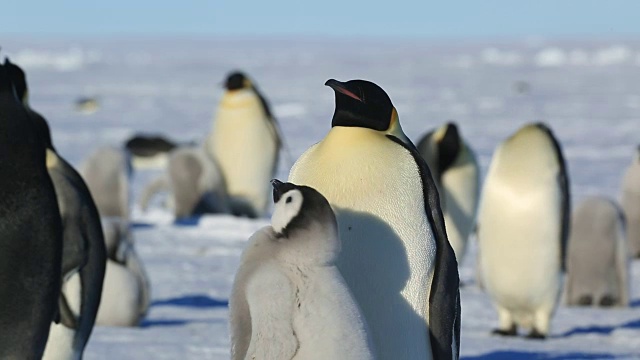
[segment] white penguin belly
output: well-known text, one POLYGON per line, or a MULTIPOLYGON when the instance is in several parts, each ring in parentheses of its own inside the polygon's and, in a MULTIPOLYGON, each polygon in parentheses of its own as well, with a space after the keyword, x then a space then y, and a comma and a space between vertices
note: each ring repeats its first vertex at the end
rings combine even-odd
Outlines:
POLYGON ((521 312, 528 313, 544 306, 554 306, 561 284, 560 261, 560 194, 557 186, 542 186, 534 190, 520 191, 490 179, 492 183, 487 184, 484 191, 479 230, 481 267, 485 287, 499 305, 517 314, 521 312))
POLYGON ((140 319, 140 313, 141 291, 139 281, 133 273, 125 267, 108 259, 105 274, 101 301, 96 320, 96 325, 113 326, 137 326, 140 319))
POLYGON ((465 253, 469 236, 473 229, 477 208, 479 193, 478 173, 477 164, 469 162, 463 166, 453 168, 443 174, 442 179, 445 198, 446 209, 444 213, 444 217, 448 240, 452 246, 459 264, 461 263, 465 253))
POLYGON ((337 268, 331 266, 315 270, 311 273, 305 272, 306 277, 304 285, 299 285, 298 301, 299 305, 295 313, 293 326, 299 343, 299 348, 294 359, 299 360, 322 360, 326 359, 343 360, 370 360, 375 358, 373 346, 367 335, 367 328, 355 301, 337 268))
POLYGON ((224 175, 229 196, 245 200, 250 203, 259 214, 263 213, 266 209, 269 192, 269 181, 272 177, 274 167, 277 156, 276 140, 262 109, 258 104, 259 100, 255 95, 255 99, 248 100, 256 103, 252 105, 237 106, 233 107, 222 105, 217 114, 210 146, 213 148, 213 153, 224 175))
MULTIPOLYGON (((81 358, 81 353, 76 349, 74 349, 73 343, 76 331, 61 324, 52 323, 50 328, 49 337, 42 360, 76 360, 81 358)), ((80 309, 81 299, 81 287, 79 274, 75 273, 64 282, 62 289, 68 304, 73 314, 77 320, 80 309)))
POLYGON ((343 244, 338 267, 363 312, 372 334, 379 359, 400 359, 431 358, 428 328, 428 302, 435 261, 435 242, 426 217, 421 179, 414 159, 404 148, 372 130, 352 127, 334 127, 323 141, 306 151, 292 168, 289 180, 294 183, 313 187, 326 197, 336 213, 340 236, 343 244))

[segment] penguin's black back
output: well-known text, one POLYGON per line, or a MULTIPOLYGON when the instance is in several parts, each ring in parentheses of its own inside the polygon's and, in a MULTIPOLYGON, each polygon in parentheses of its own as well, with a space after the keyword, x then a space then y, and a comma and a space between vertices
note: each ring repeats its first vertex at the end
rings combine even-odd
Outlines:
POLYGON ((60 286, 61 248, 61 223, 54 190, 45 165, 45 147, 39 140, 35 127, 26 110, 16 97, 5 67, 0 65, 0 250, 0 330, 0 358, 36 359, 41 357, 45 347, 51 322, 55 317, 60 286))

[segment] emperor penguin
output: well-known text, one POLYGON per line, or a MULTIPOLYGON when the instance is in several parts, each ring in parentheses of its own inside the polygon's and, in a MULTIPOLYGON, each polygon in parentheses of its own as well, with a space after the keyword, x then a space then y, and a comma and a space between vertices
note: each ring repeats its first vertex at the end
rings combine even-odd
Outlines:
POLYGON ((440 196, 448 238, 454 250, 458 263, 462 263, 466 250, 468 240, 474 229, 480 191, 480 183, 479 179, 480 169, 474 151, 462 137, 456 124, 449 122, 438 129, 427 133, 419 142, 417 148, 427 163, 440 190, 440 196))
MULTIPOLYGON (((141 260, 135 250, 133 239, 130 228, 129 222, 119 218, 103 218, 102 222, 107 253, 107 262, 101 301, 96 320, 96 324, 102 326, 110 326, 133 327, 138 325, 145 316, 150 305, 150 286, 148 277, 141 260)), ((69 289, 76 288, 79 284, 76 278, 69 281, 69 289)), ((72 303, 71 308, 77 308, 80 304, 72 303)))
POLYGON ((135 134, 126 141, 124 147, 131 155, 133 167, 136 169, 160 169, 166 167, 168 155, 172 150, 181 145, 161 135, 145 134, 135 134))
POLYGON ((564 159, 558 142, 550 129, 541 122, 524 126, 502 143, 495 151, 484 184, 478 218, 479 261, 484 288, 491 297, 498 312, 499 326, 495 334, 510 336, 517 336, 517 326, 530 329, 529 338, 545 338, 549 331, 550 320, 556 308, 562 285, 562 275, 569 229, 570 214, 569 181, 564 159))
POLYGON ((46 167, 54 187, 62 224, 63 242, 61 276, 63 280, 59 303, 60 323, 52 322, 46 347, 43 357, 44 360, 80 359, 93 328, 100 299, 106 259, 104 242, 98 212, 88 189, 79 173, 58 154, 53 146, 48 124, 42 116, 29 108, 26 76, 19 66, 6 61, 17 96, 21 98, 46 148, 46 167), (78 274, 81 284, 77 292, 72 293, 65 291, 65 283, 74 274, 78 274), (70 297, 82 304, 81 311, 73 312, 68 305, 70 297))
POLYGON ((632 257, 636 258, 640 258, 640 145, 634 154, 633 158, 624 175, 622 182, 621 203, 626 219, 626 228, 628 243, 632 257))
POLYGON ((571 232, 568 245, 567 260, 567 273, 566 288, 568 305, 590 306, 594 305, 606 307, 611 306, 628 306, 629 300, 629 256, 624 227, 624 215, 618 206, 612 201, 603 197, 589 197, 581 203, 572 215, 571 232))
POLYGON ((361 309, 371 331, 378 357, 382 359, 458 359, 460 322, 459 279, 456 258, 447 237, 437 189, 427 165, 414 146, 403 133, 396 110, 386 92, 376 84, 363 80, 339 81, 331 79, 325 83, 335 91, 335 109, 330 130, 323 140, 311 147, 296 161, 289 175, 290 182, 315 188, 326 197, 336 214, 343 249, 337 261, 338 267, 361 309))
POLYGON ((208 156, 205 149, 200 146, 186 146, 177 148, 170 153, 166 173, 151 183, 144 189, 141 201, 141 209, 146 210, 152 197, 161 190, 168 190, 172 197, 172 201, 174 214, 177 219, 209 213, 231 213, 227 197, 225 182, 219 167, 214 160, 208 156))
POLYGON ((246 75, 240 72, 232 72, 227 78, 225 83, 226 91, 219 105, 212 129, 206 141, 207 151, 220 167, 226 183, 231 209, 234 215, 253 217, 262 217, 267 211, 269 191, 268 182, 275 174, 282 142, 277 122, 272 113, 266 100, 258 89, 246 75))
POLYGON ((103 146, 94 151, 84 162, 81 172, 89 188, 101 217, 117 217, 129 219, 130 215, 130 183, 132 168, 129 153, 123 149, 111 146, 103 146))
POLYGON ((55 191, 46 167, 46 147, 28 111, 21 103, 16 94, 7 62, 0 66, 0 170, 2 174, 0 181, 0 288, 0 337, 0 359, 40 359, 44 352, 51 322, 59 319, 58 300, 60 296, 62 261, 62 224, 55 191))
POLYGON ((270 226, 262 228, 251 237, 241 257, 241 263, 234 279, 230 300, 231 360, 255 359, 303 359, 368 360, 376 358, 364 319, 355 300, 335 264, 341 247, 335 216, 327 200, 313 188, 273 180, 273 197, 275 204, 270 226))

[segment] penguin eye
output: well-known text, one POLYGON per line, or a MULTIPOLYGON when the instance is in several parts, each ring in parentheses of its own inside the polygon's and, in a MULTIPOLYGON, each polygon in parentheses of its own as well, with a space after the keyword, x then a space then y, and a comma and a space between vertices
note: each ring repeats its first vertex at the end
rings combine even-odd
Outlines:
POLYGON ((287 203, 291 203, 292 201, 292 197, 290 196, 288 196, 285 201, 287 203))

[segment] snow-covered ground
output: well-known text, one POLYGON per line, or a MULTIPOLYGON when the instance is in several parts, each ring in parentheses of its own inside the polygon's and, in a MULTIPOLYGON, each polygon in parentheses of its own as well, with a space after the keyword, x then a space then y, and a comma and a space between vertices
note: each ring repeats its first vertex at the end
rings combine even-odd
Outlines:
MULTIPOLYGON (((506 42, 333 41, 312 39, 276 40, 161 38, 126 40, 51 40, 4 37, 1 51, 28 71, 32 106, 49 120, 56 149, 76 166, 99 145, 118 144, 137 131, 159 132, 178 140, 202 140, 210 127, 213 112, 222 94, 221 81, 229 70, 242 69, 252 76, 271 102, 294 159, 328 131, 333 110, 333 92, 322 85, 329 78, 343 80, 362 78, 377 82, 390 94, 408 136, 417 141, 423 133, 447 120, 455 120, 478 154, 485 172, 495 145, 523 124, 534 119, 548 122, 562 143, 569 165, 574 204, 590 194, 618 195, 622 173, 640 140, 640 39, 569 41, 534 39, 506 42), (102 108, 93 115, 84 115, 74 111, 74 100, 87 96, 97 96, 102 108)), ((174 225, 168 212, 158 206, 145 213, 134 207, 136 244, 152 280, 153 305, 141 328, 96 328, 86 351, 86 359, 228 359, 227 304, 230 287, 244 242, 255 230, 268 223, 268 219, 251 220, 222 216, 209 216, 174 225)), ((475 245, 462 265, 462 356, 466 359, 640 359, 640 261, 633 262, 632 305, 629 309, 605 310, 559 308, 553 321, 550 340, 504 339, 488 335, 498 319, 487 296, 478 289, 474 282, 475 245)), ((135 174, 133 186, 136 199, 145 183, 158 173, 148 171, 135 174)), ((282 160, 278 177, 286 180, 291 161, 282 160)))

